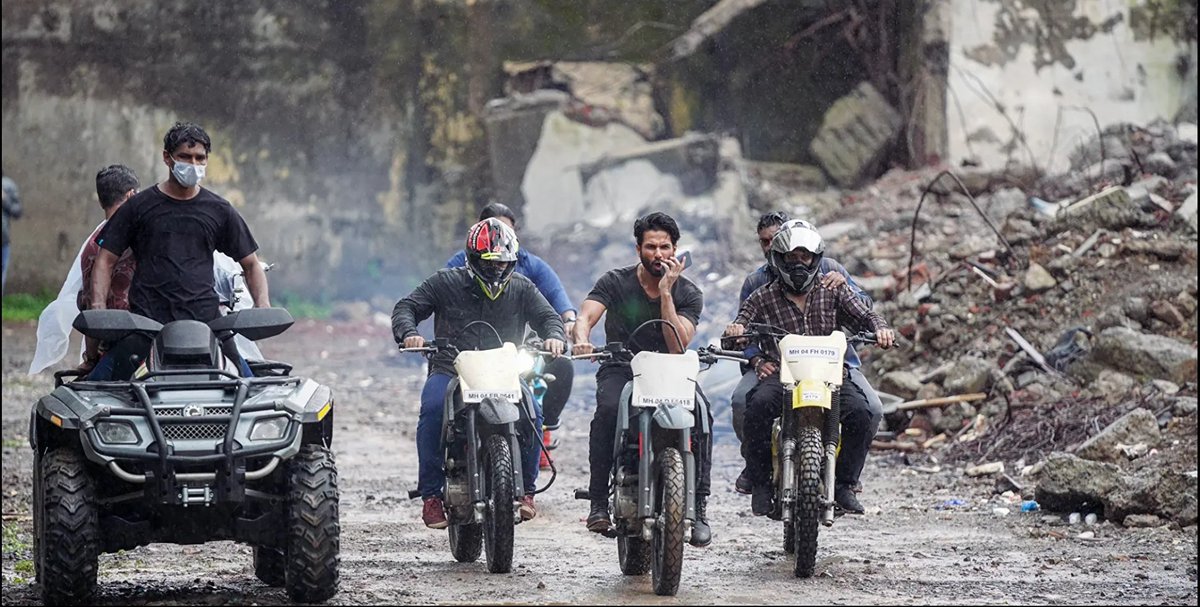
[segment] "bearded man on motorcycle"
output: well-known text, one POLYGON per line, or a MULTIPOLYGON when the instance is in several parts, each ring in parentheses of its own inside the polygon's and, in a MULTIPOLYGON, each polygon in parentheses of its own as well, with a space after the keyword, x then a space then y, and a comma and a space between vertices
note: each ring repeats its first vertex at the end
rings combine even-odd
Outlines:
MULTIPOLYGON (((600 277, 582 304, 573 337, 573 354, 589 354, 594 350, 589 337, 593 327, 604 316, 607 341, 624 343, 631 351, 684 353, 695 332, 703 305, 703 293, 696 284, 682 274, 685 264, 675 257, 680 231, 674 219, 665 213, 653 212, 637 220, 633 228, 639 263, 611 270, 600 277), (650 319, 661 319, 673 324, 675 332, 665 327, 661 331, 631 336, 631 332, 650 319)), ((590 428, 589 453, 591 507, 586 526, 591 532, 602 533, 612 525, 607 499, 620 396, 625 385, 633 379, 629 366, 606 360, 597 372, 596 410, 590 428)), ((701 548, 711 542, 711 533, 705 514, 711 474, 711 438, 696 430, 698 476, 692 544, 701 548)), ((701 421, 697 415, 696 426, 701 428, 701 421)))
MULTIPOLYGON (((446 337, 458 351, 498 347, 497 335, 482 324, 466 327, 471 321, 483 320, 490 324, 505 342, 521 343, 527 322, 544 338, 544 348, 558 356, 565 348, 563 323, 556 312, 528 278, 514 272, 520 247, 515 232, 497 218, 488 218, 471 227, 465 240, 466 266, 439 270, 396 304, 392 316, 394 340, 406 348, 420 348, 426 344, 416 327, 420 322, 433 314, 435 338, 446 337)), ((419 466, 418 488, 424 501, 422 519, 428 528, 442 529, 448 526, 441 492, 444 482, 443 456, 440 437, 446 390, 455 373, 451 351, 440 351, 430 359, 428 378, 422 392, 417 434, 419 466)), ((523 479, 527 494, 521 498, 520 514, 524 521, 536 516, 533 493, 538 472, 539 441, 532 435, 522 442, 523 479)), ((537 428, 541 427, 542 412, 537 410, 537 428)))
MULTIPOLYGON (((880 346, 886 349, 894 344, 894 334, 885 320, 873 311, 844 284, 829 289, 817 279, 825 244, 816 229, 805 221, 792 220, 783 224, 771 242, 768 260, 777 277, 750 295, 743 303, 735 320, 725 331, 726 336, 741 336, 749 323, 763 323, 799 335, 828 335, 842 326, 875 332, 880 346)), ((748 393, 743 432, 742 453, 746 463, 746 473, 752 485, 752 509, 755 515, 767 515, 771 505, 771 425, 780 412, 780 400, 786 396, 780 379, 778 346, 772 343, 751 360, 759 383, 748 393)), ((870 445, 883 412, 870 402, 860 387, 852 381, 842 385, 841 402, 842 444, 836 467, 835 502, 844 512, 860 514, 864 511, 855 494, 870 445)))

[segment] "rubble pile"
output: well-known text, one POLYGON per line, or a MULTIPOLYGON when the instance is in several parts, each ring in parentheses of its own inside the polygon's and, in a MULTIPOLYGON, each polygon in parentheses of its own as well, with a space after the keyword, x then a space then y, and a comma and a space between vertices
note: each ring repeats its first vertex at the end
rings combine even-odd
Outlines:
MULTIPOLYGON (((1046 509, 1094 508, 1117 522, 1128 516, 1156 516, 1185 525, 1196 523, 1196 443, 1194 438, 1197 367, 1196 141, 1194 125, 1156 125, 1145 128, 1120 127, 1104 132, 1104 161, 1100 161, 1097 141, 1072 160, 1081 167, 1090 161, 1121 164, 1097 178, 1095 167, 1048 179, 1027 191, 1007 186, 963 192, 937 169, 891 173, 863 190, 843 193, 836 205, 824 197, 811 197, 811 218, 842 233, 827 242, 827 254, 843 262, 876 299, 876 308, 908 342, 889 352, 863 351, 865 364, 879 389, 908 401, 986 392, 987 398, 889 413, 889 431, 876 440, 876 447, 972 465, 1008 461, 1038 480, 1036 492, 1046 509), (1103 491, 1087 485, 1095 480, 1094 469, 1059 464, 1076 460, 1111 465, 1111 483, 1103 491), (1050 203, 1038 194, 1063 197, 1050 203)), ((1004 183, 972 176, 971 183, 1004 183)))

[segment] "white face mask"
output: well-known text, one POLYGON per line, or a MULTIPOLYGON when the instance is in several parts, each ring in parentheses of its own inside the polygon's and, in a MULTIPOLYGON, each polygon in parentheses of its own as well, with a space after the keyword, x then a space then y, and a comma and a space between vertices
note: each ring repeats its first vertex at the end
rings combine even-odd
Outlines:
POLYGON ((172 173, 180 184, 186 188, 191 188, 197 186, 204 177, 206 166, 191 164, 175 160, 172 169, 172 173))

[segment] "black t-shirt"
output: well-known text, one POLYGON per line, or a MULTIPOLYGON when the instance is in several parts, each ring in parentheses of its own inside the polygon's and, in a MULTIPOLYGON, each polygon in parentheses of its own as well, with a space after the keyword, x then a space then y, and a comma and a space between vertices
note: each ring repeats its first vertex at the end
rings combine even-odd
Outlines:
MULTIPOLYGON (((647 320, 660 319, 660 299, 652 299, 646 294, 637 278, 637 265, 611 270, 600 277, 586 298, 606 306, 605 331, 608 342, 621 342, 634 353, 644 350, 659 352, 669 352, 663 334, 664 327, 660 322, 644 328, 631 339, 630 333, 647 320)), ((678 315, 698 325, 703 305, 703 293, 687 276, 680 276, 671 289, 678 315)), ((612 364, 607 362, 602 365, 601 371, 612 364)))
POLYGON ((126 202, 107 223, 97 238, 100 247, 119 255, 131 247, 137 263, 130 292, 130 311, 164 323, 175 320, 190 319, 207 322, 219 316, 218 297, 214 290, 213 251, 218 250, 238 261, 257 250, 258 246, 241 216, 228 201, 204 188, 191 200, 179 200, 167 196, 156 185, 139 193, 126 202))

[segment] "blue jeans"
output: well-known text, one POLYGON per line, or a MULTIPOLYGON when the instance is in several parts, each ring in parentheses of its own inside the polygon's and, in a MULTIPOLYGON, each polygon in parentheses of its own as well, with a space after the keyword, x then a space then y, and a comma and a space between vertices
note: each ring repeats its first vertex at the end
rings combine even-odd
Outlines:
MULTIPOLYGON (((434 373, 428 377, 421 396, 421 405, 417 427, 417 443, 419 467, 418 490, 423 498, 436 496, 441 498, 444 484, 444 452, 441 437, 446 390, 453 376, 443 373, 434 373)), ((535 422, 539 435, 535 438, 525 419, 518 420, 517 433, 521 440, 523 482, 527 494, 533 493, 539 471, 540 430, 543 422, 541 407, 535 403, 536 418, 535 422)))

